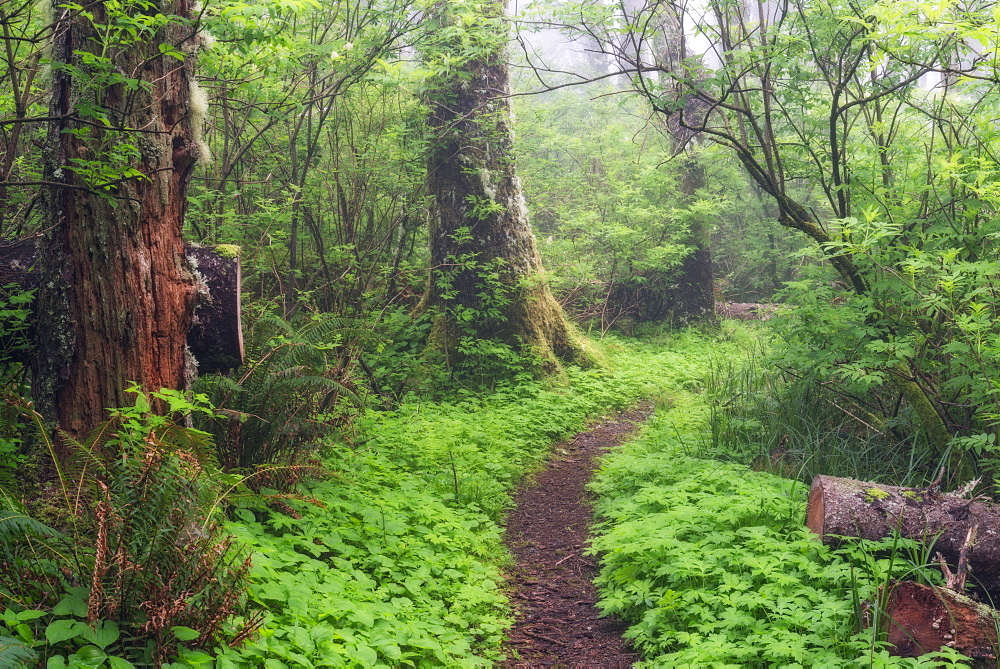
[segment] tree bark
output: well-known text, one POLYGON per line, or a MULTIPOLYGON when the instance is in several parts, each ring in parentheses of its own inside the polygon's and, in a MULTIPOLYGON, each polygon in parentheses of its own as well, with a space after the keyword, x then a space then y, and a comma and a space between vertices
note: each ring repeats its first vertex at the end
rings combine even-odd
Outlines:
POLYGON ((957 563, 970 528, 978 525, 977 539, 968 549, 968 560, 972 577, 969 583, 990 595, 993 601, 1000 601, 1000 517, 1000 506, 938 492, 933 489, 897 487, 829 476, 819 475, 813 481, 808 499, 806 526, 827 543, 834 542, 838 536, 848 536, 871 540, 878 540, 892 535, 894 531, 905 537, 923 542, 937 551, 952 565, 957 563))
POLYGON ((133 382, 147 389, 184 388, 191 371, 184 347, 198 288, 186 257, 181 232, 186 206, 186 193, 199 149, 192 137, 190 89, 197 46, 195 28, 190 24, 191 0, 166 0, 152 7, 118 6, 97 1, 76 12, 54 1, 57 22, 52 57, 54 62, 50 116, 60 119, 50 125, 45 158, 45 180, 51 185, 44 194, 49 226, 40 246, 38 294, 36 300, 38 348, 33 365, 33 394, 37 407, 69 436, 80 440, 104 419, 107 408, 128 404, 132 399, 123 391, 133 382), (158 27, 134 38, 112 31, 125 17, 121 12, 140 13, 158 27), (180 50, 183 60, 161 52, 161 44, 180 50))
POLYGON ((888 626, 887 640, 893 647, 891 654, 902 657, 916 657, 950 647, 973 659, 973 667, 996 667, 997 628, 1000 623, 1000 616, 995 609, 948 589, 923 585, 911 581, 891 583, 885 612, 888 626))
MULTIPOLYGON (((682 262, 679 272, 674 296, 673 319, 683 325, 695 321, 715 321, 714 275, 710 243, 709 224, 704 221, 694 221, 691 227, 690 236, 694 249, 682 262)), ((699 190, 705 187, 704 169, 693 156, 688 156, 683 162, 683 175, 681 181, 681 189, 686 205, 697 199, 699 190)), ((681 137, 676 137, 677 149, 681 150, 681 137)))
MULTIPOLYGON (((501 30, 504 8, 503 0, 480 0, 476 10, 488 24, 478 29, 480 55, 466 59, 458 72, 447 79, 429 94, 431 109, 429 123, 435 138, 429 155, 427 184, 431 200, 429 227, 432 265, 429 287, 419 308, 438 312, 429 343, 451 361, 459 359, 459 342, 466 337, 501 341, 537 355, 548 369, 558 369, 561 360, 586 365, 593 362, 550 292, 530 224, 514 160, 505 27, 501 30)), ((439 3, 435 19, 447 27, 454 22, 449 3, 439 3)), ((456 46, 444 43, 445 50, 456 46)))
MULTIPOLYGON (((235 248, 201 246, 187 243, 184 251, 198 278, 199 299, 195 309, 191 328, 187 333, 187 345, 197 365, 199 374, 231 371, 243 363, 244 353, 241 323, 241 265, 235 248)), ((37 240, 32 238, 13 242, 0 241, 0 290, 9 285, 14 285, 20 290, 38 290, 38 277, 35 267, 39 257, 37 240)), ((12 351, 12 359, 17 362, 30 362, 30 351, 12 351)), ((36 336, 33 329, 27 338, 34 343, 36 336)))

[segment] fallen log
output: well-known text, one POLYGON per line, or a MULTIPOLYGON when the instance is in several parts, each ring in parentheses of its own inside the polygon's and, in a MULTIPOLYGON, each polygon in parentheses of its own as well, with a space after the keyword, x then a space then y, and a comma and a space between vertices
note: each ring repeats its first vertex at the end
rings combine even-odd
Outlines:
POLYGON ((835 542, 840 535, 875 540, 888 537, 897 531, 901 536, 922 542, 930 548, 941 553, 949 564, 957 565, 965 545, 970 576, 969 582, 989 597, 989 601, 1000 602, 1000 506, 955 495, 941 493, 933 487, 925 488, 898 487, 835 477, 820 475, 814 478, 808 498, 806 526, 826 543, 835 542), (966 546, 966 540, 977 525, 975 542, 966 546))
POLYGON ((890 591, 885 611, 888 628, 887 641, 892 645, 891 654, 902 657, 915 657, 949 647, 974 660, 974 667, 997 667, 997 630, 1000 623, 1000 614, 992 608, 946 588, 928 586, 909 581, 888 584, 890 591))
MULTIPOLYGON (((199 300, 194 312, 192 326, 187 335, 187 344, 196 361, 199 373, 227 372, 243 363, 244 355, 241 322, 241 268, 236 248, 224 245, 217 247, 201 246, 188 243, 186 247, 187 257, 199 280, 199 300)), ((37 240, 29 239, 16 241, 0 241, 0 291, 11 284, 22 290, 30 290, 38 285, 32 269, 37 257, 37 240)), ((27 351, 12 351, 11 356, 18 361, 26 361, 27 351)))

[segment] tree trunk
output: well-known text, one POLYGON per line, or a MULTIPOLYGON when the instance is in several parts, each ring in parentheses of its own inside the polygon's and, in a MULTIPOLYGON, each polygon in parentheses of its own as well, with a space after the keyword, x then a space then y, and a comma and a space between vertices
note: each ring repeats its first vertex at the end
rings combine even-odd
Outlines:
POLYGON ((132 402, 125 390, 133 381, 146 389, 185 388, 190 372, 185 347, 197 290, 181 236, 188 186, 199 149, 192 137, 190 89, 197 45, 195 28, 188 24, 191 0, 166 0, 154 10, 170 19, 133 37, 117 27, 127 20, 131 26, 160 23, 161 14, 150 17, 151 8, 93 3, 75 12, 54 1, 57 22, 53 47, 52 118, 45 158, 46 204, 49 226, 40 248, 38 293, 36 305, 38 348, 33 365, 33 393, 37 407, 71 437, 80 439, 103 420, 107 409, 132 402), (176 49, 183 59, 162 53, 161 47, 176 49))
POLYGON ((892 583, 885 611, 888 627, 888 641, 893 647, 890 654, 902 657, 914 657, 938 651, 946 645, 973 659, 973 667, 996 667, 997 632, 1000 616, 995 609, 947 589, 922 585, 911 581, 892 583))
MULTIPOLYGON (((241 323, 241 268, 237 248, 228 246, 208 247, 187 243, 184 252, 198 276, 199 298, 187 337, 187 345, 196 362, 199 374, 231 371, 243 363, 244 353, 241 323)), ((37 240, 32 238, 13 242, 0 241, 0 288, 14 284, 20 290, 38 290, 38 277, 35 267, 39 257, 37 240)), ((31 351, 11 351, 11 359, 17 362, 30 362, 31 351)), ((36 342, 34 330, 28 336, 29 342, 36 342)))
MULTIPOLYGON (((561 361, 589 364, 592 360, 549 290, 528 218, 521 185, 515 171, 506 46, 506 26, 502 24, 504 7, 502 0, 480 0, 476 9, 488 25, 476 28, 480 56, 465 60, 459 71, 429 93, 431 108, 429 123, 435 137, 428 161, 428 188, 431 199, 429 226, 432 264, 429 288, 419 308, 438 312, 429 345, 456 362, 460 340, 467 337, 500 341, 538 355, 547 369, 557 369, 561 361)), ((449 26, 454 20, 450 3, 439 3, 435 20, 449 26)), ((458 47, 444 42, 443 49, 458 47)))
MULTIPOLYGON (((695 249, 682 261, 676 284, 673 310, 673 320, 683 324, 695 321, 714 321, 715 315, 714 276, 710 243, 710 225, 705 221, 693 221, 691 226, 690 237, 695 249)), ((699 190, 705 187, 704 169, 694 157, 688 156, 683 163, 683 174, 681 182, 681 189, 686 205, 697 199, 699 190)))
POLYGON ((897 487, 829 476, 819 475, 813 481, 808 499, 806 526, 828 544, 841 535, 876 540, 891 536, 894 531, 905 537, 926 543, 953 565, 957 563, 970 529, 978 525, 977 538, 968 549, 968 560, 972 577, 970 583, 989 594, 993 601, 1000 601, 1000 517, 1000 506, 938 492, 933 489, 897 487))

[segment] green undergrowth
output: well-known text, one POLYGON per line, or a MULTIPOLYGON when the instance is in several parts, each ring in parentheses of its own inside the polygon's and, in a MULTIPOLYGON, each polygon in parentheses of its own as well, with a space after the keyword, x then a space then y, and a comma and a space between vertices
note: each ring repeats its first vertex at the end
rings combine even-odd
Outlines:
MULTIPOLYGON (((626 636, 645 657, 644 667, 809 667, 966 666, 941 656, 918 660, 891 658, 871 632, 858 632, 862 601, 874 598, 877 585, 911 570, 907 561, 893 558, 901 545, 870 544, 837 553, 814 539, 803 526, 807 488, 800 482, 753 470, 740 464, 699 457, 711 451, 708 424, 708 402, 697 382, 682 383, 637 439, 608 454, 590 487, 597 497, 595 537, 591 550, 600 556, 602 568, 597 581, 603 613, 616 615, 629 624, 626 636)), ((711 356, 729 355, 733 349, 715 346, 685 356, 686 376, 697 380, 709 371, 711 356)))
POLYGON ((660 397, 660 405, 670 401, 663 389, 674 384, 697 389, 704 382, 689 362, 692 352, 712 343, 711 336, 690 332, 670 337, 675 349, 607 340, 602 346, 614 364, 609 370, 571 370, 557 383, 525 383, 486 395, 460 394, 445 402, 409 402, 392 411, 370 411, 356 421, 357 435, 352 442, 329 447, 324 460, 331 477, 303 485, 296 496, 287 496, 269 508, 240 508, 230 529, 253 550, 251 597, 268 611, 260 634, 239 648, 218 650, 217 667, 483 667, 500 660, 503 635, 511 620, 500 572, 509 559, 501 541, 501 520, 510 503, 513 485, 544 459, 551 444, 583 428, 588 419, 623 409, 642 397, 660 397))

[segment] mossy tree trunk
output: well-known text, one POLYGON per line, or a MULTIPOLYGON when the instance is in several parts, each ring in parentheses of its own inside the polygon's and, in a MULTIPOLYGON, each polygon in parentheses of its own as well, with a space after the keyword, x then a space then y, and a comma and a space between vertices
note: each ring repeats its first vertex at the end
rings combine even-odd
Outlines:
MULTIPOLYGON (((587 364, 591 360, 550 291, 530 224, 520 182, 515 169, 507 60, 507 38, 503 0, 480 0, 473 9, 477 23, 467 31, 460 66, 441 79, 428 95, 432 136, 427 181, 431 205, 429 226, 432 263, 429 286, 420 308, 437 312, 429 344, 453 362, 461 358, 458 345, 465 338, 487 339, 506 343, 539 356, 546 368, 557 369, 561 360, 587 364), (474 56, 467 55, 469 40, 474 44, 474 56)), ((455 12, 462 8, 445 2, 438 4, 434 18, 443 34, 455 34, 455 12)), ((461 38, 443 38, 437 46, 439 53, 459 54, 461 38)))
POLYGON ((196 29, 191 23, 191 0, 164 0, 152 3, 92 3, 77 11, 53 2, 57 23, 53 50, 52 117, 45 157, 46 205, 50 225, 40 246, 39 281, 36 308, 37 353, 33 362, 33 392, 38 408, 71 437, 80 439, 106 418, 106 409, 135 401, 124 391, 132 381, 147 389, 185 387, 189 366, 184 344, 197 294, 196 281, 185 255, 182 234, 187 189, 199 149, 192 133, 191 85, 197 40, 196 29))
MULTIPOLYGON (((680 323, 715 320, 714 275, 710 242, 710 223, 702 220, 692 220, 690 230, 690 243, 694 249, 683 260, 676 276, 673 292, 672 319, 680 323)), ((686 205, 699 198, 699 191, 705 187, 705 175, 703 167, 694 156, 683 155, 680 189, 686 205)), ((680 139, 676 139, 678 152, 684 150, 680 139)))

